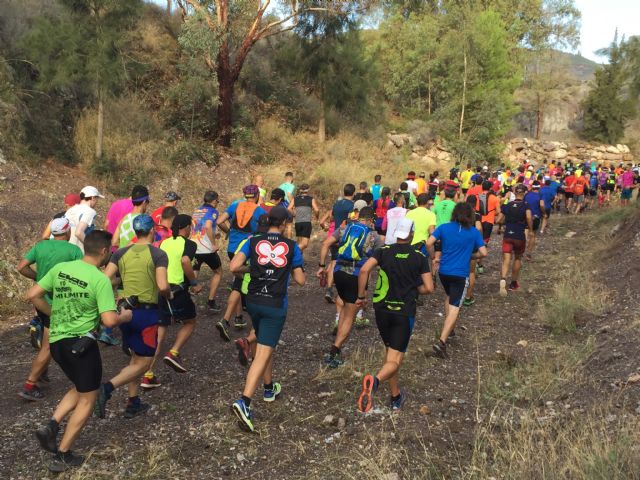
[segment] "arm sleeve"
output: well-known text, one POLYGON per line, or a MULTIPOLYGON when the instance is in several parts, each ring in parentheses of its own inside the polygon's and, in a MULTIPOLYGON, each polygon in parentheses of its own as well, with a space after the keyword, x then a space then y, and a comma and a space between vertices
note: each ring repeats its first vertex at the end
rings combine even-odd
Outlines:
POLYGON ((116 311, 116 306, 112 286, 110 280, 104 274, 100 274, 100 278, 97 282, 95 290, 97 307, 100 314, 109 311, 116 311))
POLYGON ((197 250, 197 244, 194 242, 190 240, 186 239, 185 242, 184 251, 182 255, 188 257, 191 261, 194 258, 197 250))
POLYGON ((48 292, 53 292, 53 285, 55 276, 57 273, 58 269, 55 267, 48 271, 47 274, 37 282, 40 287, 44 290, 48 292))
POLYGON ((117 266, 123 255, 127 252, 130 247, 124 247, 126 248, 121 248, 115 251, 111 256, 109 262, 114 264, 117 266))
POLYGON ((151 246, 150 251, 153 263, 156 268, 162 268, 160 267, 168 268, 168 258, 167 253, 157 247, 151 246))
POLYGON ((420 252, 420 261, 419 266, 420 270, 419 270, 421 275, 430 272, 430 268, 428 258, 420 252))
POLYGON ((37 245, 39 244, 36 244, 22 257, 32 263, 36 263, 36 255, 37 245))
POLYGON ((294 251, 293 255, 292 264, 293 269, 298 268, 302 268, 304 263, 304 260, 302 252, 299 248, 297 244, 294 247, 294 251))

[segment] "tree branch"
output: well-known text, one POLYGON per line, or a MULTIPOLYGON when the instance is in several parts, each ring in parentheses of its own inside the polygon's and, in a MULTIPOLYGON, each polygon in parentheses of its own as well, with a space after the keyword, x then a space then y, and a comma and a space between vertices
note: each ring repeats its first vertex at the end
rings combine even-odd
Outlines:
MULTIPOLYGON (((279 20, 270 23, 257 32, 256 41, 267 36, 280 32, 280 30, 276 31, 278 32, 269 33, 269 31, 276 27, 285 23, 292 19, 297 18, 301 14, 314 11, 321 12, 327 12, 330 10, 328 8, 318 7, 313 7, 309 8, 306 8, 299 11, 297 10, 291 14, 279 20)), ((291 28, 284 29, 281 31, 286 31, 290 30, 296 26, 297 20, 291 28)))

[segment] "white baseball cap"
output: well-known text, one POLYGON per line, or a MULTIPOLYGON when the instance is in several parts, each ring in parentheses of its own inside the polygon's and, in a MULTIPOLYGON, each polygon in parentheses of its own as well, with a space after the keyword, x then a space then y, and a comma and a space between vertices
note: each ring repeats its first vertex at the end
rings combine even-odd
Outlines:
POLYGON ((63 235, 65 233, 70 229, 70 223, 68 219, 63 217, 57 218, 52 220, 50 224, 51 234, 55 236, 63 235))
POLYGON ((361 200, 357 200, 354 204, 354 210, 358 210, 359 211, 366 207, 367 207, 367 203, 365 200, 359 199, 361 200))
POLYGON ((397 238, 406 239, 413 233, 415 229, 414 223, 411 219, 405 218, 401 218, 397 224, 393 234, 397 238))
POLYGON ((85 186, 81 191, 80 193, 83 194, 85 198, 97 197, 101 198, 105 198, 99 191, 96 187, 92 186, 85 186))

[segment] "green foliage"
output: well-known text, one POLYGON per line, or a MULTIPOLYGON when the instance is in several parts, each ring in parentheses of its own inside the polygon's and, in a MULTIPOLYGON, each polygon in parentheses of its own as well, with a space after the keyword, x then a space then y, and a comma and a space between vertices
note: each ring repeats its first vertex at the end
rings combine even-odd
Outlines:
POLYGON ((593 87, 583 103, 584 115, 584 124, 582 134, 586 139, 613 144, 617 143, 623 138, 626 124, 634 115, 634 98, 629 96, 628 85, 630 73, 626 66, 624 42, 618 42, 617 35, 610 47, 603 52, 608 55, 609 63, 604 65, 596 72, 593 87))

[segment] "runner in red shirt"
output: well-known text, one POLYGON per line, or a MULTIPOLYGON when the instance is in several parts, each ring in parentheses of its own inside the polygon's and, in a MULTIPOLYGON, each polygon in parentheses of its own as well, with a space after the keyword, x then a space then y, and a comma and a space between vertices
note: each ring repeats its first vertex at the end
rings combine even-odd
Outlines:
POLYGON ((172 207, 176 207, 178 202, 181 198, 177 193, 173 191, 169 191, 164 195, 165 203, 161 206, 154 210, 151 214, 151 216, 156 224, 157 225, 161 224, 161 220, 163 209, 170 206, 172 207))

